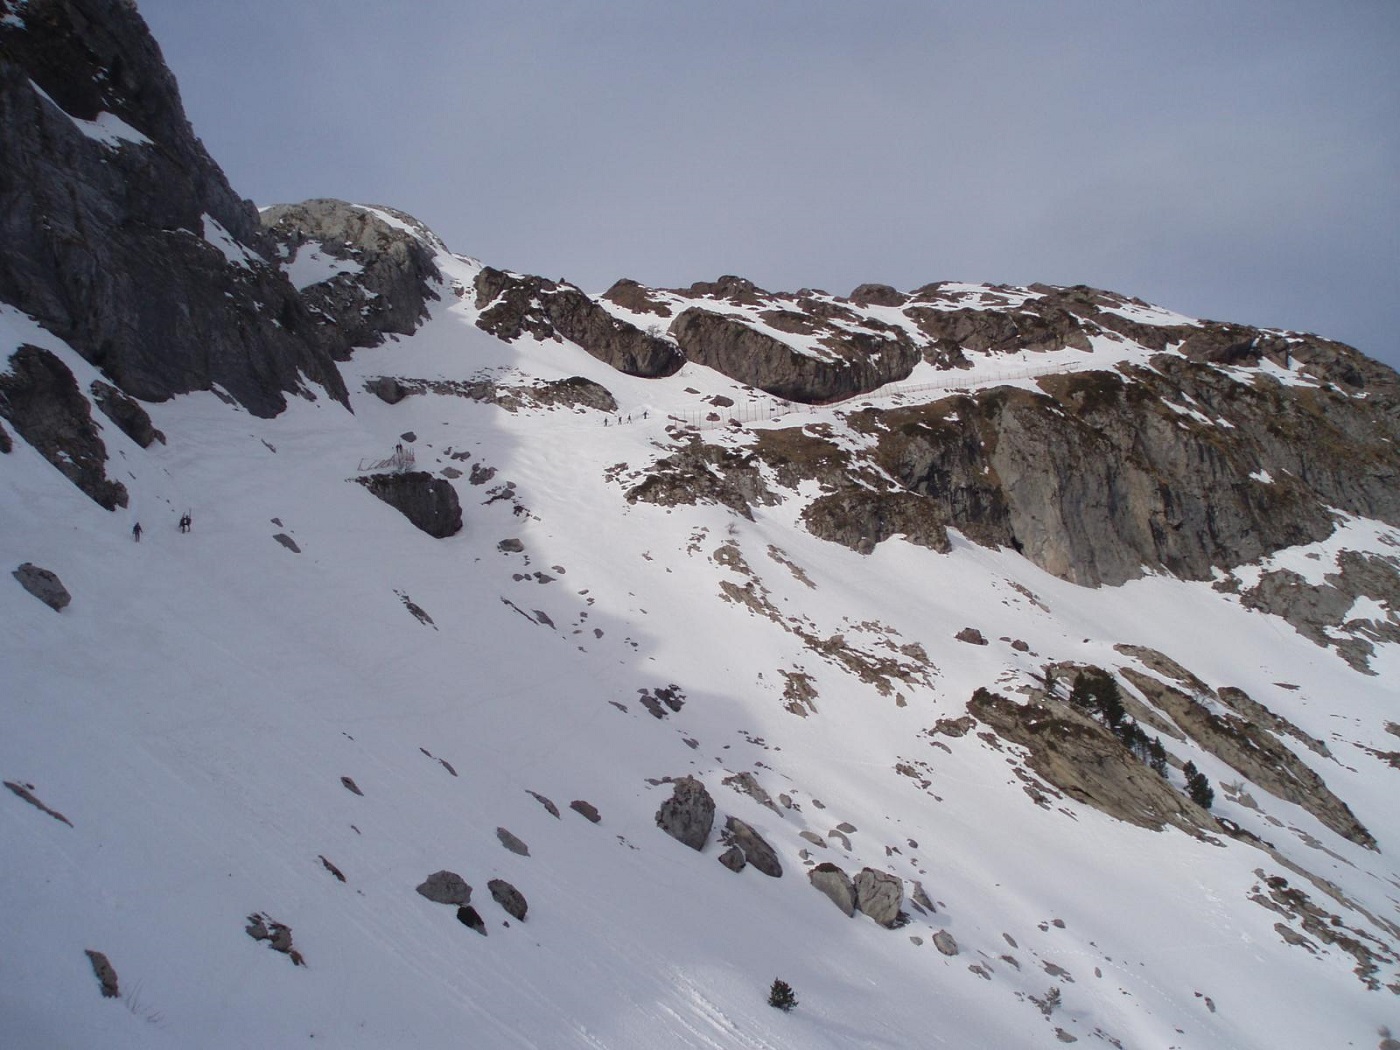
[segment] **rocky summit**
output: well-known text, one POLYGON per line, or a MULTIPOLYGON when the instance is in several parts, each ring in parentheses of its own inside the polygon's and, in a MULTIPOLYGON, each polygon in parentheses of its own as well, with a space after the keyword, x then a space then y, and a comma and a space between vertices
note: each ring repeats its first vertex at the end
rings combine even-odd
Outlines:
POLYGON ((1400 810, 1400 376, 1352 348, 1317 335, 1192 318, 1128 295, 1090 288, 952 283, 772 293, 737 275, 666 289, 623 278, 599 293, 456 254, 421 221, 391 206, 318 199, 259 210, 240 198, 191 130, 157 44, 127 0, 0 0, 0 582, 0 904, 8 959, 0 989, 0 1046, 720 1048, 980 1047, 1393 1048, 1400 1000, 1400 810), (797 1005, 768 1005, 782 983, 797 1005))

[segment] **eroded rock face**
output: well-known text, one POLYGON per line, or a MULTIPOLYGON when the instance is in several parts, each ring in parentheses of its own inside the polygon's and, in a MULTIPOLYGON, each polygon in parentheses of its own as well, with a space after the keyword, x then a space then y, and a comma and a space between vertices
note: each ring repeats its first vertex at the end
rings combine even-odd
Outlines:
POLYGON ((814 887, 828 897, 848 917, 854 915, 856 904, 856 892, 850 877, 839 867, 830 863, 821 863, 808 871, 808 879, 814 887))
POLYGON ((888 927, 894 926, 898 921, 903 900, 901 880, 893 874, 866 867, 855 876, 853 884, 856 895, 856 908, 879 924, 888 927))
POLYGON ((60 611, 71 602, 71 596, 55 573, 25 561, 12 574, 25 590, 55 611, 60 611))
POLYGON ((697 851, 703 849, 713 825, 715 809, 715 803, 702 782, 695 778, 687 776, 674 781, 672 796, 661 804, 656 815, 657 826, 674 838, 697 851))
POLYGON ((165 443, 165 435, 153 425, 149 415, 139 403, 107 383, 95 379, 89 387, 94 402, 102 413, 133 441, 144 449, 157 441, 165 443))
POLYGON ((346 391, 308 313, 272 258, 251 203, 238 198, 190 128, 173 78, 134 5, 106 0, 50 0, 0 24, 0 156, 0 199, 6 202, 0 221, 0 299, 18 307, 64 339, 129 395, 155 401, 217 384, 257 415, 273 416, 284 407, 286 393, 303 391, 304 377, 343 402, 346 391), (102 113, 113 114, 132 131, 101 139, 84 133, 102 113))
POLYGON ((727 820, 722 836, 722 841, 739 849, 747 863, 766 875, 777 878, 782 876, 782 866, 775 851, 759 833, 745 822, 731 816, 727 820))
POLYGON ((1028 749, 1027 766, 1054 788, 1111 816, 1155 831, 1171 824, 1189 831, 1213 824, 1208 814, 1172 788, 1167 781, 1141 763, 1104 727, 1064 705, 1033 702, 1023 705, 980 689, 968 705, 969 713, 992 728, 1000 736, 1028 749))
POLYGON ((106 477, 107 449, 92 418, 89 405, 70 370, 53 353, 26 343, 9 358, 9 373, 0 373, 0 415, 9 420, 23 438, 89 497, 108 510, 127 506, 128 494, 123 485, 106 477))
POLYGON ((673 344, 613 316, 573 285, 561 284, 539 277, 517 275, 487 267, 479 273, 475 283, 476 305, 483 309, 478 326, 509 342, 527 333, 538 339, 568 339, 596 358, 629 375, 644 377, 662 377, 674 374, 685 361, 681 353, 673 344))
MULTIPOLYGON (((828 403, 872 390, 884 384, 907 377, 920 358, 916 347, 891 333, 863 332, 835 329, 826 334, 827 351, 820 356, 808 354, 731 316, 692 306, 677 316, 668 330, 690 361, 713 368, 729 377, 781 398, 806 403, 828 403)), ((779 316, 777 328, 784 324, 779 316)))
POLYGON ((1201 746, 1261 788, 1283 800, 1299 805, 1336 833, 1369 849, 1377 848, 1374 838, 1344 803, 1309 766, 1264 726, 1231 713, 1216 714, 1194 697, 1132 668, 1123 668, 1122 674, 1201 746))
POLYGON ((372 210, 333 199, 315 199, 296 204, 275 205, 262 212, 259 219, 285 260, 302 298, 318 321, 324 343, 336 359, 348 359, 351 348, 380 345, 387 333, 412 334, 428 313, 428 302, 439 298, 436 286, 442 281, 430 247, 437 239, 415 218, 384 206, 372 210), (330 270, 345 271, 316 281, 295 278, 303 271, 318 277, 330 270), (388 214, 401 225, 388 223, 376 211, 388 214), (337 261, 321 265, 311 260, 316 257, 337 261), (401 227, 405 225, 420 232, 416 235, 401 227), (298 261, 307 268, 299 271, 298 261))
POLYGON ((394 474, 378 474, 365 476, 355 479, 376 496, 397 509, 419 529, 436 538, 445 538, 456 534, 462 528, 462 512, 455 488, 450 482, 421 471, 394 474))

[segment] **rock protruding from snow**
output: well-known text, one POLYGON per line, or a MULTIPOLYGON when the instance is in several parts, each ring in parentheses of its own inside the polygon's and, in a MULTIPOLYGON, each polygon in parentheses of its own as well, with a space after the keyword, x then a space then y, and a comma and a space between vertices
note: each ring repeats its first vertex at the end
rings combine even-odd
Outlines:
POLYGON ((722 836, 722 842, 740 849, 747 863, 766 875, 776 878, 782 876, 782 867, 776 853, 767 841, 750 825, 731 815, 727 820, 722 836))
POLYGON ((600 823, 601 816, 597 808, 590 803, 584 800, 574 800, 569 804, 570 808, 581 815, 586 819, 595 824, 600 823))
POLYGON ((117 973, 105 954, 99 951, 88 949, 84 951, 89 960, 95 976, 99 982, 102 995, 107 998, 120 998, 119 982, 117 973))
POLYGON ((959 954, 959 947, 953 935, 945 930, 938 930, 933 934, 932 941, 937 949, 946 956, 955 956, 959 954))
POLYGON ((719 862, 730 870, 736 873, 741 872, 747 864, 743 851, 737 846, 730 846, 721 853, 718 858, 719 862))
POLYGON ((655 817, 658 827, 679 841, 697 851, 703 849, 713 825, 715 810, 714 800, 702 782, 692 776, 685 776, 673 782, 673 795, 661 805, 655 817))
POLYGON ((899 919, 903 896, 901 880, 895 875, 865 866, 855 877, 853 883, 856 894, 856 907, 881 926, 891 927, 896 925, 899 919))
POLYGON ((462 515, 460 503, 454 486, 447 480, 434 477, 423 470, 395 474, 378 474, 363 476, 355 479, 377 497, 399 510, 417 528, 435 538, 445 538, 456 534, 462 528, 462 515))
POLYGON ((305 962, 300 952, 294 947, 291 928, 285 924, 274 920, 265 913, 255 913, 248 916, 245 930, 252 939, 266 942, 271 949, 288 956, 295 966, 304 966, 305 962))
POLYGON ((0 371, 0 415, 9 420, 21 437, 88 496, 107 510, 128 506, 128 492, 122 483, 106 477, 107 449, 92 418, 88 400, 84 397, 71 371, 53 352, 25 343, 9 358, 7 374, 0 371))
POLYGON ((71 602, 71 596, 56 574, 47 569, 25 562, 11 573, 25 590, 55 611, 60 611, 71 602))
POLYGON ((484 921, 475 908, 469 905, 458 906, 456 916, 459 922, 485 937, 487 933, 484 921))
POLYGON ((425 881, 416 887, 416 892, 435 903, 464 905, 470 902, 472 889, 461 876, 454 872, 444 869, 429 875, 425 881))
POLYGON ((528 908, 528 904, 523 894, 510 883, 501 879, 493 879, 488 882, 488 888, 493 899, 508 913, 518 920, 524 921, 528 908))
POLYGON ((812 885, 826 896, 848 916, 854 915, 856 904, 856 892, 852 881, 843 869, 832 863, 822 863, 809 870, 808 877, 812 885))
POLYGON ((499 841, 507 850, 522 856, 530 856, 528 845, 504 827, 497 827, 496 832, 499 841))
POLYGON ((260 213, 261 224, 282 248, 289 277, 314 317, 319 319, 332 355, 346 360, 352 347, 378 346, 389 332, 409 336, 428 315, 427 301, 440 298, 434 288, 442 279, 433 258, 435 250, 441 247, 421 223, 406 214, 384 207, 367 208, 331 198, 273 206, 260 213))
POLYGON ((476 305, 482 312, 477 326, 509 342, 527 333, 538 339, 566 339, 625 374, 649 378, 672 376, 684 363, 684 357, 674 344, 617 318, 572 285, 557 283, 540 277, 519 275, 485 267, 475 279, 476 305))
POLYGON ((989 642, 979 629, 971 627, 964 627, 955 636, 957 641, 980 646, 987 646, 989 642))
POLYGON ((146 448, 157 441, 165 443, 165 435, 155 427, 148 413, 139 403, 108 383, 96 379, 89 385, 94 402, 102 413, 139 446, 146 448))

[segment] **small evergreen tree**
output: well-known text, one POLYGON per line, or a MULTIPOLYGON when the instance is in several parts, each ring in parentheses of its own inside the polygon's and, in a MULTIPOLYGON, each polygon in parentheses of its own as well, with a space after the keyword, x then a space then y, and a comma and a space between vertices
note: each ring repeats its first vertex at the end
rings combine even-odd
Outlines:
POLYGON ((799 1003, 790 985, 780 979, 775 979, 772 984, 768 1000, 768 1004, 785 1012, 789 1011, 799 1003))
POLYGON ((1197 768, 1192 761, 1188 761, 1183 768, 1186 780, 1186 787, 1189 797, 1197 804, 1203 808, 1209 810, 1213 804, 1214 794, 1207 778, 1197 768))

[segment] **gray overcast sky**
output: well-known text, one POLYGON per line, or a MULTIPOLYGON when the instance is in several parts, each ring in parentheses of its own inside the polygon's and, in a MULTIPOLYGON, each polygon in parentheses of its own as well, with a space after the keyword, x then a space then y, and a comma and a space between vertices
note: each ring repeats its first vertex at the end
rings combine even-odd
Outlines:
POLYGON ((923 2, 508 0, 137 0, 179 81, 191 122, 239 191, 262 204, 324 196, 393 205, 419 216, 456 250, 500 267, 570 279, 596 293, 620 276, 669 287, 735 272, 775 291, 817 286, 842 295, 864 280, 910 288, 939 279, 1096 284, 1202 317, 1319 331, 1400 367, 1400 1, 927 0, 923 2))

